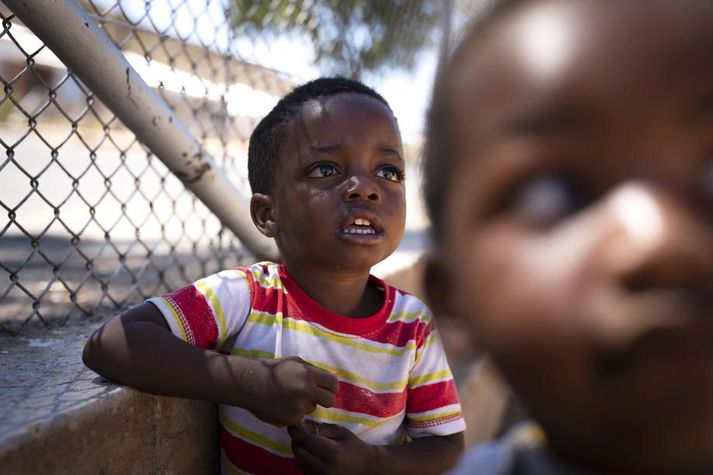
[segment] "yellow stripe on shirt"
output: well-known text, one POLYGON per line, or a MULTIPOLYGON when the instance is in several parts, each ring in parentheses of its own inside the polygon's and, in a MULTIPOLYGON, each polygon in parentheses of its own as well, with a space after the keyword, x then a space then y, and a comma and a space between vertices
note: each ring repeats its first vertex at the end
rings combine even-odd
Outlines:
POLYGON ((380 382, 366 379, 355 373, 336 367, 324 364, 324 363, 316 361, 309 361, 309 363, 313 365, 337 374, 341 379, 364 387, 375 392, 379 391, 386 392, 401 392, 405 387, 407 381, 404 379, 391 382, 380 382))
POLYGON ((261 287, 266 288, 271 288, 278 289, 286 293, 286 289, 284 289, 281 281, 279 277, 275 275, 271 276, 265 275, 259 267, 257 268, 251 268, 251 273, 254 279, 261 287))
POLYGON ((403 411, 389 417, 371 417, 373 418, 352 414, 354 413, 341 412, 331 409, 323 408, 318 406, 313 412, 309 413, 309 417, 317 418, 323 421, 330 421, 330 422, 358 424, 372 428, 385 424, 396 418, 401 418, 405 415, 403 411))
POLYGON ((221 414, 220 420, 224 427, 225 427, 235 434, 252 443, 259 446, 269 448, 286 456, 292 456, 292 452, 290 446, 277 443, 262 435, 237 424, 221 414))
POLYGON ((275 316, 269 313, 252 310, 247 320, 251 323, 255 323, 270 326, 277 324, 281 319, 283 328, 311 335, 321 339, 325 339, 360 350, 372 353, 388 355, 398 357, 416 348, 416 344, 413 340, 409 340, 406 345, 400 347, 396 347, 392 345, 379 346, 367 343, 365 340, 345 336, 327 331, 313 325, 308 322, 289 318, 282 320, 282 313, 278 312, 275 316))
POLYGON ((431 373, 427 373, 422 375, 416 376, 409 378, 409 387, 412 387, 425 384, 426 383, 434 382, 446 379, 450 379, 452 377, 450 369, 444 369, 439 371, 431 373))
POLYGON ((256 349, 233 348, 230 353, 235 356, 239 356, 247 358, 258 359, 263 359, 265 360, 274 359, 277 357, 275 353, 256 349))
POLYGON ((169 309, 172 316, 174 320, 177 324, 180 330, 183 341, 189 342, 188 333, 181 318, 178 314, 172 303, 167 299, 163 297, 158 297, 165 305, 169 309))
POLYGON ((431 320, 428 314, 422 310, 420 311, 411 312, 403 311, 391 314, 387 319, 387 323, 393 323, 397 321, 401 321, 405 323, 411 323, 418 320, 420 316, 423 324, 428 324, 431 320))
POLYGON ((432 421, 436 420, 453 418, 462 414, 460 410, 452 410, 447 412, 438 412, 421 416, 408 416, 409 423, 416 424, 421 424, 432 421))

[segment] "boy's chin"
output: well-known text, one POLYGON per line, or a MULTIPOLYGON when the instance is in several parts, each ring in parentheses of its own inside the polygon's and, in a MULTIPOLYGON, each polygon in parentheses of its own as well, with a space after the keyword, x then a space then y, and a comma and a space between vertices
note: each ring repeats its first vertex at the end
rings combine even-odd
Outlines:
POLYGON ((377 257, 365 256, 360 258, 360 256, 349 256, 349 259, 342 259, 337 262, 335 267, 340 270, 366 271, 370 272, 372 268, 381 262, 382 262, 389 256, 383 257, 377 257))
MULTIPOLYGON (((324 271, 328 271, 336 273, 359 273, 370 272, 373 267, 385 260, 388 256, 383 256, 380 254, 365 252, 342 252, 323 256, 318 259, 312 259, 305 263, 308 267, 321 269, 324 271)), ((293 267, 298 262, 293 260, 286 260, 293 263, 293 267)))
POLYGON ((334 255, 331 261, 337 269, 351 270, 368 270, 385 260, 393 254, 394 250, 379 249, 371 246, 355 246, 346 249, 338 255, 334 255))

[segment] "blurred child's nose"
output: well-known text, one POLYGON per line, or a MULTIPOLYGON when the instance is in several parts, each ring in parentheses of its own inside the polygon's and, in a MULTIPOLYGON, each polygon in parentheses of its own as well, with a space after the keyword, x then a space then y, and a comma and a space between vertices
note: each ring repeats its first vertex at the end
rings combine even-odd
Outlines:
POLYGON ((364 200, 377 203, 381 201, 381 194, 373 178, 364 174, 354 174, 349 176, 345 183, 344 194, 344 200, 347 201, 364 200))
POLYGON ((630 183, 617 188, 607 200, 605 214, 614 227, 607 256, 608 266, 622 285, 631 290, 644 290, 649 288, 711 285, 713 281, 713 233, 709 220, 690 206, 674 192, 643 183, 630 183))

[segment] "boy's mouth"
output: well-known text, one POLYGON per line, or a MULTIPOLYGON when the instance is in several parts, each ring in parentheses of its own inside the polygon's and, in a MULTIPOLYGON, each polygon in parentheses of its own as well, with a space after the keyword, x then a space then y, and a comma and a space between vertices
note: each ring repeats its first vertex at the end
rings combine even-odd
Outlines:
POLYGON ((351 223, 341 230, 342 233, 349 234, 359 234, 357 235, 375 234, 377 233, 375 228, 368 219, 360 218, 355 218, 351 223))
POLYGON ((342 237, 351 240, 356 240, 359 242, 374 242, 384 237, 384 230, 377 217, 370 213, 362 212, 354 213, 353 211, 349 216, 340 229, 338 229, 337 234, 342 237))

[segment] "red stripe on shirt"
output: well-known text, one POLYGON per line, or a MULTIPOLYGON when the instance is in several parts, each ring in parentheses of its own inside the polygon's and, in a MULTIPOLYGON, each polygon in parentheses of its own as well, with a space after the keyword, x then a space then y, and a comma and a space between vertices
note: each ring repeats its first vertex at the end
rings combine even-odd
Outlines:
POLYGON ((338 409, 370 415, 384 418, 393 416, 404 410, 406 406, 406 400, 407 394, 405 390, 401 392, 379 393, 375 393, 367 389, 340 380, 333 407, 338 409))
POLYGON ((220 440, 221 446, 226 457, 230 463, 240 470, 255 474, 271 474, 280 475, 284 474, 288 475, 292 474, 299 475, 303 473, 292 458, 282 457, 274 454, 260 447, 236 437, 226 430, 221 423, 220 432, 220 440))
POLYGON ((191 331, 195 338, 195 343, 196 347, 208 349, 212 349, 217 346, 218 336, 218 329, 211 309, 208 305, 204 297, 193 284, 172 292, 168 297, 176 304, 184 316, 191 331))
POLYGON ((282 289, 276 288, 260 288, 252 295, 251 306, 253 310, 274 314, 278 312, 287 313, 287 303, 286 305, 287 296, 282 289))
POLYGON ((408 389, 407 402, 407 413, 419 413, 439 408, 445 406, 459 403, 455 383, 453 379, 408 389))
POLYGON ((368 335, 369 340, 381 343, 390 344, 396 347, 403 347, 407 345, 409 341, 414 341, 419 348, 425 339, 430 333, 430 324, 419 321, 408 322, 396 321, 385 325, 378 332, 368 335))

